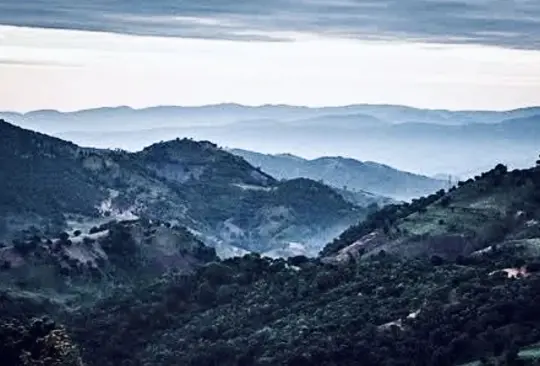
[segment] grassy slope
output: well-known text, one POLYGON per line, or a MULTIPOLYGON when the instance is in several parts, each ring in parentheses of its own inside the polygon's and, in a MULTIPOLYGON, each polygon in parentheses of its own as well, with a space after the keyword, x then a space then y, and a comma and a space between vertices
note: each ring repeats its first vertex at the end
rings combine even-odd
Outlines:
POLYGON ((475 180, 460 184, 459 188, 415 201, 411 204, 393 206, 377 213, 365 222, 350 228, 324 250, 323 255, 332 256, 358 241, 362 241, 367 234, 375 233, 384 238, 384 244, 366 250, 373 252, 384 250, 406 255, 411 254, 415 255, 428 253, 446 256, 455 256, 459 254, 469 254, 473 251, 508 240, 534 238, 538 233, 538 220, 540 220, 540 168, 507 172, 502 165, 475 180), (458 240, 463 247, 460 253, 445 250, 458 240))

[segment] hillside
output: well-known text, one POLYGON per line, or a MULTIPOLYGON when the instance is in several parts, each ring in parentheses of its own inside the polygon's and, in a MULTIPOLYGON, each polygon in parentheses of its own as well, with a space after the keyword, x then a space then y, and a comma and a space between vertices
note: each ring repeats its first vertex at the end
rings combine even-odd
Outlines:
POLYGON ((151 281, 163 274, 172 271, 183 273, 190 273, 203 264, 217 260, 215 249, 206 246, 198 240, 185 228, 164 223, 140 220, 112 221, 86 231, 79 230, 60 233, 57 237, 41 235, 29 232, 20 238, 0 248, 0 265, 4 271, 0 273, 3 289, 21 288, 28 292, 57 299, 62 302, 79 300, 88 293, 92 302, 105 295, 109 290, 118 286, 151 281))
POLYGON ((461 182, 447 193, 441 191, 429 196, 414 200, 410 204, 390 205, 372 214, 364 221, 350 228, 325 248, 322 254, 329 260, 348 260, 350 256, 357 257, 369 256, 382 251, 408 257, 434 255, 453 260, 460 256, 466 256, 476 251, 506 242, 520 243, 535 249, 538 245, 540 231, 540 167, 523 170, 508 171, 504 165, 499 164, 493 169, 465 182, 461 182))
MULTIPOLYGON (((442 180, 437 180, 423 176, 398 170, 385 165, 372 162, 363 162, 349 158, 335 157, 325 157, 309 160, 288 154, 268 155, 234 148, 231 152, 244 158, 254 166, 259 167, 273 176, 280 179, 291 179, 302 177, 320 181, 340 189, 344 187, 351 191, 365 191, 399 200, 407 200, 432 193, 442 188, 447 188, 448 183, 442 180)), ((385 198, 381 197, 381 201, 383 204, 385 198)))
MULTIPOLYGON (((367 366, 421 365, 446 366, 468 364, 535 365, 540 339, 540 313, 537 306, 540 292, 540 167, 509 172, 501 165, 471 181, 463 182, 446 194, 442 191, 407 204, 391 205, 370 214, 366 221, 348 230, 324 250, 320 258, 293 257, 273 259, 255 254, 221 260, 183 228, 164 223, 135 220, 107 224, 81 233, 66 233, 57 238, 31 235, 2 249, 4 263, 1 267, 0 356, 15 366, 26 365, 26 352, 46 365, 177 365, 357 365, 359 360, 367 366), (95 263, 82 260, 95 255, 95 263)), ((287 188, 295 192, 300 179, 287 188)))
MULTIPOLYGON (((521 348, 525 350, 540 341, 540 316, 537 305, 540 282, 538 258, 515 246, 505 245, 460 263, 402 259, 382 253, 364 260, 335 266, 301 257, 273 260, 252 255, 204 265, 191 274, 167 274, 150 283, 133 281, 131 287, 111 288, 95 301, 75 300, 69 303, 70 307, 11 288, 2 294, 0 338, 9 335, 16 346, 5 343, 0 348, 0 356, 17 355, 27 347, 37 348, 41 341, 28 337, 26 343, 16 343, 25 335, 12 332, 13 324, 19 324, 16 329, 42 337, 39 332, 31 331, 39 323, 65 335, 64 347, 69 345, 87 365, 115 365, 121 362, 134 365, 190 364, 197 365, 357 365, 360 358, 363 365, 456 365, 482 359, 500 360, 499 365, 513 365, 521 348), (506 270, 521 267, 522 277, 508 277, 506 270), (51 320, 27 320, 40 319, 45 315, 51 320)), ((3 269, 4 275, 17 276, 11 269, 3 269)), ((14 362, 14 366, 27 364, 14 362)))
POLYGON ((48 234, 68 228, 75 229, 94 223, 102 223, 110 217, 129 218, 139 217, 176 223, 187 227, 206 242, 215 246, 222 255, 241 250, 264 252, 294 242, 302 243, 304 254, 316 254, 325 242, 363 215, 363 211, 348 202, 340 195, 325 185, 305 179, 281 182, 253 167, 243 159, 226 152, 211 143, 180 139, 154 144, 137 153, 83 148, 61 140, 15 127, 5 122, 0 122, 0 158, 6 169, 2 169, 0 199, 0 238, 10 238, 20 230, 33 226, 48 234), (323 202, 324 206, 314 205, 313 202, 323 202))
POLYGON ((84 150, 73 144, 44 135, 17 128, 5 122, 0 120, 0 184, 0 208, 2 213, 0 220, 0 238, 11 229, 23 228, 33 223, 40 226, 58 221, 63 222, 62 215, 64 211, 88 216, 98 215, 98 211, 95 203, 105 199, 107 194, 93 176, 84 168, 83 164, 77 163, 88 150, 84 150), (49 218, 48 222, 41 222, 42 218, 49 218))
POLYGON ((69 330, 82 349, 90 365, 113 365, 116 360, 127 360, 137 365, 184 364, 207 365, 357 365, 360 359, 363 365, 454 365, 482 358, 499 358, 502 365, 515 365, 510 362, 520 348, 539 341, 540 314, 535 303, 538 299, 539 274, 533 271, 538 262, 522 258, 531 268, 525 279, 507 278, 502 269, 512 266, 521 258, 519 252, 503 251, 495 255, 483 257, 472 264, 458 265, 452 263, 436 266, 425 261, 404 261, 388 256, 342 267, 328 267, 312 262, 296 264, 253 257, 233 259, 200 271, 197 276, 181 277, 146 288, 137 293, 138 306, 134 307, 132 295, 128 294, 104 301, 95 308, 76 314, 67 320, 69 330))
POLYGON ((2 301, 0 308, 0 354, 3 364, 9 365, 84 366, 78 348, 70 338, 66 329, 52 319, 57 317, 60 311, 74 312, 82 307, 91 307, 98 302, 116 295, 118 290, 126 293, 139 286, 146 286, 167 273, 190 274, 208 263, 218 260, 215 250, 204 245, 184 228, 163 223, 140 220, 118 222, 112 221, 84 232, 78 231, 61 233, 58 237, 39 236, 35 233, 28 233, 20 239, 14 240, 11 245, 0 246, 0 297, 2 301), (47 315, 38 319, 29 319, 38 315, 47 315))

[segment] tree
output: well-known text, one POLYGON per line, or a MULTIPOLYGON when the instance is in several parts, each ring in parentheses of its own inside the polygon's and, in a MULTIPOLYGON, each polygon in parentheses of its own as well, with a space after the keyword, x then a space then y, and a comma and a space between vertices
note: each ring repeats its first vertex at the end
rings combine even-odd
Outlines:
POLYGON ((3 318, 0 322, 0 338, 4 341, 0 345, 0 356, 3 364, 17 366, 37 365, 50 366, 82 366, 83 364, 77 348, 67 334, 66 329, 55 326, 55 323, 47 319, 34 319, 30 322, 26 320, 23 322, 13 319, 7 319, 3 318))
POLYGON ((289 264, 293 266, 299 266, 309 261, 309 260, 306 256, 300 255, 298 256, 290 257, 288 260, 289 264))
POLYGON ((215 285, 220 285, 228 283, 232 280, 233 272, 231 268, 227 266, 220 263, 213 262, 205 266, 202 270, 202 276, 207 279, 210 284, 215 285))
POLYGON ((448 207, 451 201, 451 198, 448 196, 446 196, 441 199, 441 206, 446 207, 448 207))
POLYGON ((197 298, 199 302, 203 305, 211 305, 215 302, 216 298, 216 293, 213 288, 212 288, 208 282, 203 282, 199 287, 197 293, 197 298))
POLYGON ((529 272, 540 272, 540 263, 539 261, 535 261, 526 265, 526 271, 529 272))
POLYGON ((7 232, 8 228, 8 226, 5 218, 0 218, 0 234, 7 232))
POLYGON ((23 256, 28 254, 35 250, 37 247, 37 243, 33 241, 15 240, 14 239, 13 244, 14 249, 18 251, 23 256))
POLYGON ((504 361, 509 365, 515 365, 517 360, 518 360, 519 356, 518 357, 519 348, 514 345, 511 345, 504 355, 504 361))
POLYGON ((437 255, 432 255, 430 259, 431 264, 435 266, 439 266, 443 264, 444 264, 444 259, 441 257, 437 255))

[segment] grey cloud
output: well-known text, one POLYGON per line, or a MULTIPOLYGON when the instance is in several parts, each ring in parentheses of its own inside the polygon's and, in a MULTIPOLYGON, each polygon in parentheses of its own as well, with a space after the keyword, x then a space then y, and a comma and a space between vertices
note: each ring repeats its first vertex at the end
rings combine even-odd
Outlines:
POLYGON ((240 1, 206 0, 189 1, 157 0, 150 1, 104 0, 85 1, 75 0, 35 0, 27 3, 17 0, 2 0, 0 4, 0 24, 102 31, 130 34, 241 40, 289 41, 278 32, 308 32, 354 38, 386 40, 390 39, 411 40, 429 42, 481 44, 524 49, 540 49, 540 1, 534 0, 324 0, 246 0, 240 1), (185 21, 184 17, 199 18, 200 22, 185 21), (174 16, 182 18, 172 22, 174 16))

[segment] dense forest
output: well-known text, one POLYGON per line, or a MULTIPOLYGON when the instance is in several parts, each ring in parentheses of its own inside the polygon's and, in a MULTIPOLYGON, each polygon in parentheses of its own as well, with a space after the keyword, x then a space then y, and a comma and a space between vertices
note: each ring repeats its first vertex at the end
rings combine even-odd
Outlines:
POLYGON ((540 341, 540 311, 537 304, 540 299, 540 262, 530 257, 521 248, 502 246, 488 253, 456 263, 430 260, 405 260, 382 253, 366 260, 335 266, 303 257, 275 260, 253 255, 207 264, 192 274, 169 273, 149 284, 129 289, 124 288, 95 304, 72 309, 56 308, 29 298, 21 300, 5 292, 2 302, 0 336, 3 340, 2 358, 10 356, 13 365, 51 365, 75 363, 55 363, 49 353, 71 360, 79 351, 86 365, 358 365, 401 365, 455 365, 480 360, 484 364, 519 365, 531 362, 519 357, 519 351, 540 341), (70 352, 47 348, 49 332, 65 338, 62 343, 70 352), (65 329, 47 320, 23 320, 30 316, 43 317, 45 311, 65 329), (508 276, 504 269, 520 268, 518 277, 508 276), (43 363, 27 363, 28 352, 43 363))

